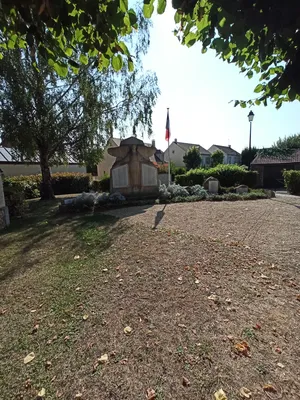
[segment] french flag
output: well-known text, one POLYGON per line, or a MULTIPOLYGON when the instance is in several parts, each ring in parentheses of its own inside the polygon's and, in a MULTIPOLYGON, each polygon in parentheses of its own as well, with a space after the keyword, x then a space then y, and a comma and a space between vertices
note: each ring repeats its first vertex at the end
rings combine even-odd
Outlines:
POLYGON ((169 109, 167 109, 167 114, 166 127, 165 140, 169 141, 170 139, 171 132, 170 131, 170 126, 169 113, 169 109))

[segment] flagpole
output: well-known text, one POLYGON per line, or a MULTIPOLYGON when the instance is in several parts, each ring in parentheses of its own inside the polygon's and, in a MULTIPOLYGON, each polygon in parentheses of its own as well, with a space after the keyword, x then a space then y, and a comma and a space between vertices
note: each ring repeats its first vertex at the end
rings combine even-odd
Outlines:
MULTIPOLYGON (((168 184, 171 185, 171 174, 170 165, 171 161, 170 156, 170 148, 169 144, 170 134, 168 136, 168 162, 169 160, 168 165, 168 184)), ((169 116, 169 108, 167 108, 167 112, 169 116)))

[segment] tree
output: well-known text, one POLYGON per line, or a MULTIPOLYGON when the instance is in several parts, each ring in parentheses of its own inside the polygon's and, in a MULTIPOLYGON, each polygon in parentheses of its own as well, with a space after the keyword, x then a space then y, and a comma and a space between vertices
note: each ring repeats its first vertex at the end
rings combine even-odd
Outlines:
POLYGON ((241 155, 241 164, 250 167, 251 162, 252 162, 258 153, 260 151, 255 147, 251 147, 250 151, 248 147, 247 147, 243 149, 241 155))
POLYGON ((12 145, 16 153, 21 155, 27 160, 38 159, 41 167, 42 181, 41 198, 46 199, 54 197, 51 185, 51 176, 50 169, 51 165, 66 162, 71 157, 81 163, 95 164, 99 161, 108 138, 112 135, 114 129, 121 133, 132 131, 134 135, 139 132, 152 134, 152 109, 156 102, 159 91, 155 74, 148 73, 143 75, 140 68, 136 68, 133 73, 126 72, 116 73, 110 68, 101 72, 88 66, 81 69, 77 75, 69 74, 67 78, 61 80, 44 59, 37 54, 33 57, 27 50, 12 50, 5 53, 4 57, 0 62, 0 123, 1 137, 12 145))
POLYGON ((131 72, 134 67, 133 61, 134 57, 130 52, 125 39, 134 31, 138 29, 143 30, 144 19, 139 18, 140 9, 137 5, 136 10, 129 8, 127 0, 114 1, 108 0, 91 0, 87 1, 77 0, 58 0, 54 1, 42 0, 2 0, 0 18, 0 50, 4 53, 7 49, 22 48, 28 48, 32 54, 38 50, 60 76, 66 76, 70 68, 78 74, 80 65, 86 65, 91 61, 95 67, 102 69, 111 66, 118 72, 124 64, 131 72))
POLYGON ((284 149, 291 149, 293 150, 300 149, 300 134, 293 134, 295 135, 287 136, 286 136, 282 139, 280 138, 274 143, 273 148, 284 149))
POLYGON ((202 53, 206 52, 208 48, 215 50, 222 60, 235 64, 248 78, 252 78, 255 73, 259 75, 261 83, 254 88, 257 98, 246 101, 240 100, 235 100, 235 106, 239 104, 243 107, 254 103, 267 105, 268 99, 275 102, 277 108, 281 107, 282 103, 286 101, 300 100, 300 21, 298 17, 300 13, 300 3, 296 0, 288 0, 284 1, 276 0, 191 0, 187 1, 177 0, 172 0, 172 5, 176 9, 175 20, 178 26, 175 33, 183 45, 190 47, 199 40, 202 44, 202 53))
POLYGON ((183 161, 186 166, 187 170, 198 168, 200 167, 202 161, 199 149, 195 146, 194 146, 190 148, 189 148, 187 152, 185 154, 183 158, 183 161))
POLYGON ((224 158, 224 154, 221 150, 217 150, 211 154, 211 156, 212 166, 216 166, 220 164, 223 164, 224 158))

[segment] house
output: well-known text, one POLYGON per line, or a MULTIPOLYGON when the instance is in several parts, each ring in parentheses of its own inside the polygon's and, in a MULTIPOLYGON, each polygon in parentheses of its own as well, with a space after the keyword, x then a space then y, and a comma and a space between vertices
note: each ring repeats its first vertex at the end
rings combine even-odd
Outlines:
POLYGON ((283 157, 276 156, 278 157, 265 156, 258 154, 254 160, 252 161, 250 166, 251 170, 257 171, 259 175, 259 187, 270 188, 275 189, 284 187, 284 181, 282 172, 284 169, 289 170, 293 169, 296 170, 300 170, 300 149, 299 149, 289 156, 283 157))
POLYGON ((231 146, 212 145, 209 149, 208 149, 211 154, 218 150, 222 151, 224 155, 224 159, 223 163, 226 164, 239 164, 241 159, 241 155, 238 152, 231 148, 231 146))
MULTIPOLYGON (((108 175, 110 174, 110 170, 113 165, 115 161, 115 157, 111 156, 107 151, 107 148, 112 147, 116 147, 120 146, 120 143, 122 139, 118 138, 110 138, 105 149, 103 158, 101 162, 97 165, 97 175, 98 177, 102 177, 107 174, 108 175)), ((150 159, 155 165, 161 164, 164 162, 163 153, 162 151, 157 149, 155 153, 150 159)), ((151 144, 147 143, 143 143, 145 144, 145 146, 151 147, 151 146, 155 147, 155 142, 153 139, 151 144)))
MULTIPOLYGON (((37 158, 29 161, 24 160, 21 156, 17 155, 10 147, 0 147, 0 168, 3 172, 5 176, 11 176, 30 175, 37 174, 41 173, 40 164, 37 158)), ((69 155, 68 164, 64 165, 60 165, 51 167, 51 173, 60 172, 73 172, 86 173, 86 167, 81 165, 69 155)))
POLYGON ((176 167, 184 167, 185 165, 183 161, 183 158, 186 153, 190 148, 195 146, 199 149, 201 156, 202 160, 201 162, 202 166, 210 166, 210 152, 201 146, 197 144, 179 142, 175 138, 173 142, 172 142, 164 153, 164 160, 168 162, 169 160, 169 153, 170 155, 170 160, 174 163, 176 167))

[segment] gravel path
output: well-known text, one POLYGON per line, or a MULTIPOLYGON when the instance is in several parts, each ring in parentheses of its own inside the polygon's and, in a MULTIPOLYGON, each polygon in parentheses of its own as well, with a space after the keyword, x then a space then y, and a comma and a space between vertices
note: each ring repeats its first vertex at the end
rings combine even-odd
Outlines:
POLYGON ((210 240, 223 242, 234 245, 244 245, 247 250, 255 249, 267 257, 290 267, 300 267, 300 198, 293 196, 282 195, 275 199, 241 202, 205 202, 147 206, 134 207, 115 210, 108 212, 108 214, 127 219, 131 222, 140 223, 159 228, 179 230, 194 234, 210 240))

